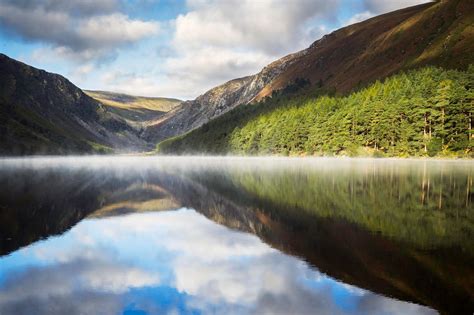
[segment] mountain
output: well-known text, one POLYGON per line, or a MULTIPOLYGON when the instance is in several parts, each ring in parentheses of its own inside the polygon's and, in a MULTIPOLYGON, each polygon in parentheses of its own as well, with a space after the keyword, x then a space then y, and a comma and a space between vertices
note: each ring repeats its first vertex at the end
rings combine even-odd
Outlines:
POLYGON ((91 153, 119 151, 140 151, 148 149, 147 143, 139 137, 137 131, 124 120, 112 112, 105 106, 88 96, 81 90, 62 76, 37 69, 0 54, 0 155, 48 154, 91 153))
POLYGON ((200 154, 204 152, 213 154, 262 155, 336 155, 363 156, 394 156, 398 157, 417 156, 472 157, 474 152, 474 140, 472 133, 474 69, 474 64, 465 71, 444 69, 435 67, 426 67, 397 74, 344 97, 338 96, 306 94, 301 91, 296 94, 279 94, 256 105, 242 105, 186 134, 160 142, 158 148, 161 153, 200 154))
POLYGON ((158 141, 190 131, 242 104, 254 103, 272 95, 277 91, 293 90, 301 88, 322 88, 327 91, 344 94, 401 71, 428 65, 434 65, 449 68, 466 69, 474 60, 474 2, 467 0, 444 0, 436 2, 424 4, 388 13, 338 30, 313 43, 309 48, 276 61, 266 67, 258 74, 230 81, 207 92, 193 101, 185 102, 159 119, 146 130, 145 137, 152 141, 158 141))
POLYGON ((150 125, 145 131, 144 136, 148 141, 155 142, 183 133, 201 126, 204 123, 225 113, 239 105, 251 102, 255 97, 257 92, 261 90, 295 61, 297 56, 301 55, 303 51, 283 58, 274 62, 255 75, 232 80, 224 84, 214 88, 192 101, 186 101, 150 125))
MULTIPOLYGON (((437 93, 410 92, 410 86, 405 85, 404 95, 393 94, 388 97, 371 97, 363 112, 377 112, 376 105, 393 99, 402 100, 402 96, 419 110, 404 121, 387 122, 386 126, 407 124, 414 126, 411 135, 404 134, 403 146, 417 144, 416 148, 400 149, 396 152, 410 155, 421 150, 430 155, 444 151, 455 142, 454 151, 472 153, 472 140, 463 134, 470 131, 472 112, 464 110, 471 100, 471 71, 454 75, 449 69, 465 71, 474 61, 474 2, 469 0, 442 0, 388 13, 338 30, 320 39, 304 50, 284 57, 268 65, 257 74, 233 80, 212 89, 194 100, 183 102, 173 99, 139 97, 100 91, 81 91, 64 77, 31 67, 0 54, 0 154, 6 155, 146 151, 160 141, 197 130, 186 141, 164 146, 166 152, 182 152, 183 144, 191 143, 190 151, 227 153, 231 141, 233 152, 274 154, 327 152, 336 153, 359 150, 346 145, 351 143, 385 153, 395 147, 395 138, 389 141, 385 130, 362 130, 359 139, 332 137, 339 141, 328 147, 315 143, 307 143, 307 138, 320 136, 316 131, 298 131, 298 138, 288 130, 279 136, 284 142, 277 145, 272 142, 259 143, 266 131, 250 126, 252 119, 268 119, 283 131, 293 125, 300 127, 296 118, 279 119, 290 113, 286 111, 275 113, 275 109, 290 105, 298 107, 311 102, 320 104, 293 114, 308 117, 327 105, 315 101, 322 95, 332 95, 339 108, 351 99, 360 103, 360 94, 349 95, 369 86, 381 93, 376 81, 411 70, 433 65, 443 70, 441 81, 425 75, 425 88, 436 89, 437 93), (444 112, 443 102, 462 104, 462 111, 444 112), (436 109, 424 112, 426 104, 412 98, 415 94, 419 98, 431 97, 428 105, 436 109), (452 121, 444 121, 444 114, 456 118, 452 121), (344 101, 338 100, 341 95, 350 97, 344 101), (437 130, 432 130, 433 125, 442 126, 437 130), (212 148, 212 143, 218 143, 218 148, 212 148), (282 129, 279 120, 286 122, 282 129), (258 105, 245 108, 247 104, 258 105)), ((342 119, 356 125, 351 115, 361 108, 355 103, 334 116, 332 111, 323 111, 328 119, 342 119)), ((352 127, 344 126, 332 132, 357 134, 352 127)), ((407 104, 396 103, 390 115, 400 113, 407 104)), ((359 124, 375 125, 375 120, 367 115, 359 124)), ((430 69, 432 74, 441 73, 430 69)), ((319 124, 319 129, 327 127, 319 124)))
POLYGON ((121 117, 130 125, 140 129, 146 127, 151 122, 156 120, 177 106, 183 101, 171 98, 151 97, 134 96, 125 94, 102 91, 90 91, 84 90, 85 94, 97 100, 111 112, 121 117))

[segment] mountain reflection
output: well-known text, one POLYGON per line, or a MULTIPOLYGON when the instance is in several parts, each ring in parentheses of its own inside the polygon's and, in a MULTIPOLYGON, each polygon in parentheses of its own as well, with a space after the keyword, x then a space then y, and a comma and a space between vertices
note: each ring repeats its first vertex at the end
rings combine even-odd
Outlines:
POLYGON ((0 259, 0 313, 13 314, 47 313, 95 313, 102 309, 107 314, 143 311, 150 313, 204 313, 307 314, 316 312, 320 314, 390 314, 431 313, 431 309, 399 300, 425 305, 444 313, 470 314, 473 310, 473 241, 472 176, 474 167, 471 162, 356 160, 221 159, 209 158, 64 158, 60 159, 3 160, 0 164, 1 253, 10 254, 0 259), (61 233, 65 234, 34 243, 38 240, 61 233))

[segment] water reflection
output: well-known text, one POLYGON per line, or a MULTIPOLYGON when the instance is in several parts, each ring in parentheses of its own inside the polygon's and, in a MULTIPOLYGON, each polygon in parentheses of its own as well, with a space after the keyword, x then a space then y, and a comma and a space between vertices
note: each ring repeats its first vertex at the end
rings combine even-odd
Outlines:
POLYGON ((181 313, 252 314, 312 314, 317 310, 317 314, 365 314, 369 312, 376 314, 410 314, 431 313, 427 308, 386 298, 336 281, 312 269, 298 259, 285 255, 263 243, 255 236, 230 230, 211 222, 194 211, 184 209, 171 212, 137 214, 103 219, 91 219, 83 221, 61 237, 51 238, 16 252, 2 259, 2 275, 0 301, 0 314, 98 314, 115 314, 140 311, 152 314, 181 313))
POLYGON ((0 313, 14 314, 49 313, 125 313, 235 313, 408 314, 434 311, 411 303, 426 305, 444 313, 471 314, 474 309, 473 287, 474 217, 472 202, 473 162, 311 159, 295 161, 286 159, 146 158, 117 157, 113 158, 73 158, 0 160, 0 243, 1 254, 10 254, 0 259, 0 313), (65 234, 34 243, 40 239, 61 233, 65 234))

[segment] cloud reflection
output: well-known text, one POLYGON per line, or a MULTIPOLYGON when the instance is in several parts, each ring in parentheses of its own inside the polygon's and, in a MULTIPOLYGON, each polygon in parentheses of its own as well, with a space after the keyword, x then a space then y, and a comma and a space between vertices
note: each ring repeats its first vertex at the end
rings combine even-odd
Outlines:
POLYGON ((336 281, 310 268, 306 263, 271 248, 252 235, 230 230, 214 223, 192 210, 181 209, 177 211, 135 214, 118 217, 84 220, 64 235, 39 242, 0 259, 0 314, 118 314, 133 310, 139 310, 149 314, 175 313, 276 314, 427 314, 434 312, 427 308, 386 298, 336 281))

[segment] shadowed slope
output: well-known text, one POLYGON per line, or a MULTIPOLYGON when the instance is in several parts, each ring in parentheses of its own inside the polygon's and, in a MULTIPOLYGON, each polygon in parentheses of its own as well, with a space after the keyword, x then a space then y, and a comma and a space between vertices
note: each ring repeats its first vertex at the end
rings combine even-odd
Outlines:
POLYGON ((81 153, 102 152, 109 152, 117 148, 121 150, 144 150, 147 144, 136 135, 136 131, 132 128, 122 119, 112 114, 103 105, 86 95, 69 81, 62 76, 37 69, 0 54, 0 154, 5 155, 81 153))

